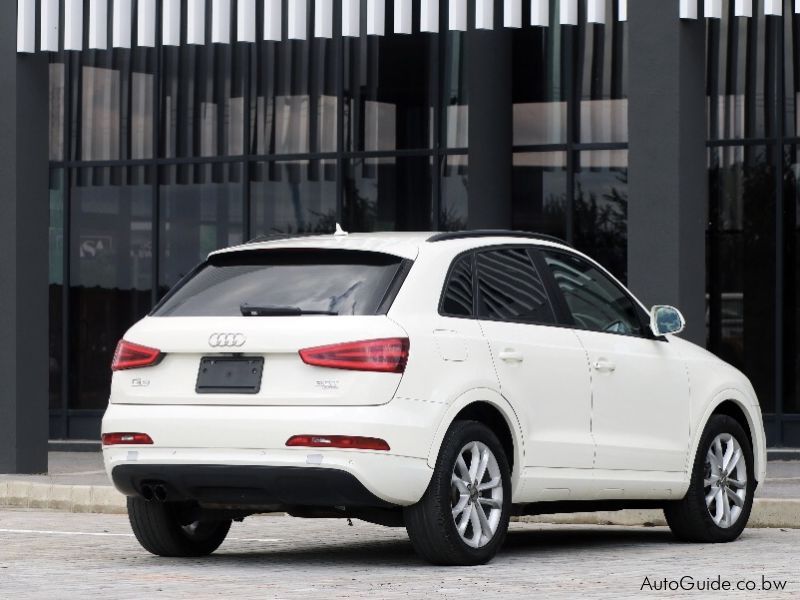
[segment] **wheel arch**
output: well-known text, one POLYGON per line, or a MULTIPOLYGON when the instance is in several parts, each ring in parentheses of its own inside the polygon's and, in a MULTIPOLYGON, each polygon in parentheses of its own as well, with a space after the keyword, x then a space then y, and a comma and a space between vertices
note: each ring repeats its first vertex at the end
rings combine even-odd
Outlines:
POLYGON ((517 490, 524 463, 524 437, 518 416, 508 401, 496 391, 486 388, 479 388, 463 393, 449 406, 439 423, 428 453, 428 466, 434 468, 446 432, 455 420, 464 419, 476 420, 485 424, 497 435, 507 455, 512 473, 512 489, 517 490))
POLYGON ((758 482, 762 484, 766 468, 766 458, 764 450, 763 428, 759 426, 760 421, 754 413, 757 409, 746 400, 746 396, 737 389, 728 389, 717 394, 707 407, 699 424, 693 433, 692 446, 687 467, 690 474, 696 457, 700 440, 712 416, 720 414, 731 417, 741 425, 748 437, 754 457, 754 472, 758 482))

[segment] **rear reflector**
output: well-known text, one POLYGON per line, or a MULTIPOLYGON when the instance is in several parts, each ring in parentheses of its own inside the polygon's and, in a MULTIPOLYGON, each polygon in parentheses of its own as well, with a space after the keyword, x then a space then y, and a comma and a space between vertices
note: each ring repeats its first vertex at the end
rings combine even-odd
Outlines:
POLYGON ((299 350, 300 357, 306 364, 323 367, 352 370, 400 373, 404 371, 407 362, 409 350, 409 340, 405 338, 382 339, 350 342, 299 350))
POLYGON ((153 440, 148 434, 142 433, 120 432, 116 432, 114 433, 106 433, 101 435, 102 444, 106 446, 117 445, 153 445, 153 440))
POLYGON ((151 366, 158 363, 163 356, 160 350, 144 346, 123 340, 119 340, 112 362, 111 369, 114 371, 144 367, 151 366))
POLYGON ((382 439, 369 437, 355 436, 347 436, 335 435, 331 436, 313 435, 297 435, 287 439, 286 446, 293 447, 316 447, 343 448, 386 451, 390 450, 388 443, 382 439))

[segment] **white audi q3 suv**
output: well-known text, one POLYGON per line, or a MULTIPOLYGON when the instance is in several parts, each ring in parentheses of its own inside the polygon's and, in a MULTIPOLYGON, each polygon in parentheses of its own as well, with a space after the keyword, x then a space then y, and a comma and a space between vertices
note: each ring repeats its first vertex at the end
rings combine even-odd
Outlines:
POLYGON ((685 541, 724 542, 738 538, 748 520, 757 484, 765 477, 765 436, 756 394, 746 376, 705 350, 674 336, 683 329, 683 316, 673 307, 657 306, 649 311, 599 264, 552 237, 516 232, 346 234, 338 228, 336 234, 257 241, 213 253, 124 335, 114 356, 110 402, 101 427, 106 469, 116 488, 126 495, 132 529, 144 549, 161 556, 196 556, 211 553, 223 542, 232 521, 262 512, 283 511, 298 517, 348 517, 391 526, 405 526, 417 553, 436 564, 477 564, 491 560, 503 542, 511 515, 650 507, 663 508, 674 535, 685 541))

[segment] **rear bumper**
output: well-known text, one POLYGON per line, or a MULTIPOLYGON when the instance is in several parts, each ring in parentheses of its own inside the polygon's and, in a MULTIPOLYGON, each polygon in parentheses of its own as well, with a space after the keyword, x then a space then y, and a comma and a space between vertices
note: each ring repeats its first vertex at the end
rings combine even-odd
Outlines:
POLYGON ((164 483, 181 499, 212 502, 208 494, 216 493, 212 488, 220 488, 221 497, 212 501, 229 504, 253 504, 252 499, 263 498, 255 503, 319 506, 348 506, 347 498, 357 506, 411 505, 423 496, 432 475, 426 460, 383 453, 354 450, 320 450, 315 448, 297 448, 277 450, 170 448, 139 446, 112 446, 103 448, 106 471, 119 491, 127 495, 141 495, 141 483, 147 481, 164 483), (313 494, 320 495, 316 501, 313 494))
MULTIPOLYGON (((396 398, 387 404, 376 406, 286 407, 151 405, 110 404, 103 419, 102 432, 144 432, 152 437, 155 445, 111 446, 103 448, 106 471, 123 493, 130 494, 130 486, 117 484, 113 474, 117 468, 127 465, 167 468, 173 473, 199 466, 228 467, 235 473, 239 467, 269 468, 274 467, 298 469, 312 479, 319 470, 338 471, 353 478, 380 501, 396 505, 411 505, 422 497, 432 475, 427 458, 444 406, 434 403, 396 398), (391 447, 390 451, 377 451, 291 447, 285 445, 290 436, 301 434, 336 435, 359 435, 384 439, 391 447)), ((272 477, 258 471, 273 485, 272 477)), ((325 480, 342 480, 337 475, 325 480)), ((277 486, 285 481, 279 477, 277 486)))
POLYGON ((271 506, 280 507, 303 506, 326 507, 343 506, 348 507, 390 507, 394 505, 379 498, 367 490, 352 474, 336 469, 305 467, 233 465, 156 465, 122 464, 113 468, 111 475, 114 486, 128 496, 142 495, 146 486, 162 486, 165 491, 167 501, 193 500, 205 504, 232 506, 271 506))

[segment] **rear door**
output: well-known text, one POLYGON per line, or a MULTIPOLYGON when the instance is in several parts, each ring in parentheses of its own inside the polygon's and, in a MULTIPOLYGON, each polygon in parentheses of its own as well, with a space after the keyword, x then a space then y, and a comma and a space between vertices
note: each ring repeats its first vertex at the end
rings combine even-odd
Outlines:
POLYGON ((350 250, 297 249, 231 252, 213 256, 166 297, 151 315, 126 332, 125 340, 160 350, 164 357, 153 367, 116 372, 112 381, 112 402, 166 404, 284 405, 372 405, 390 402, 402 376, 400 372, 380 372, 353 368, 352 362, 365 358, 365 353, 383 352, 380 347, 340 347, 341 344, 373 340, 403 340, 408 336, 385 315, 411 262, 389 254, 350 250), (333 345, 341 348, 338 355, 323 354, 321 361, 332 365, 343 357, 347 368, 330 368, 309 364, 299 355, 301 350, 333 345))
POLYGON ((543 250, 543 254, 570 312, 570 321, 587 352, 591 367, 593 405, 592 410, 593 435, 597 445, 595 468, 600 469, 655 471, 682 471, 685 467, 689 435, 689 384, 685 365, 679 353, 666 338, 656 338, 650 334, 641 308, 626 291, 601 270, 581 257, 563 251, 543 250))
POLYGON ((517 411, 526 433, 526 466, 592 468, 594 446, 590 428, 590 381, 586 353, 572 330, 557 326, 557 314, 551 299, 552 291, 547 286, 534 259, 534 249, 522 246, 512 246, 479 251, 476 256, 479 322, 489 343, 503 394, 517 411))

